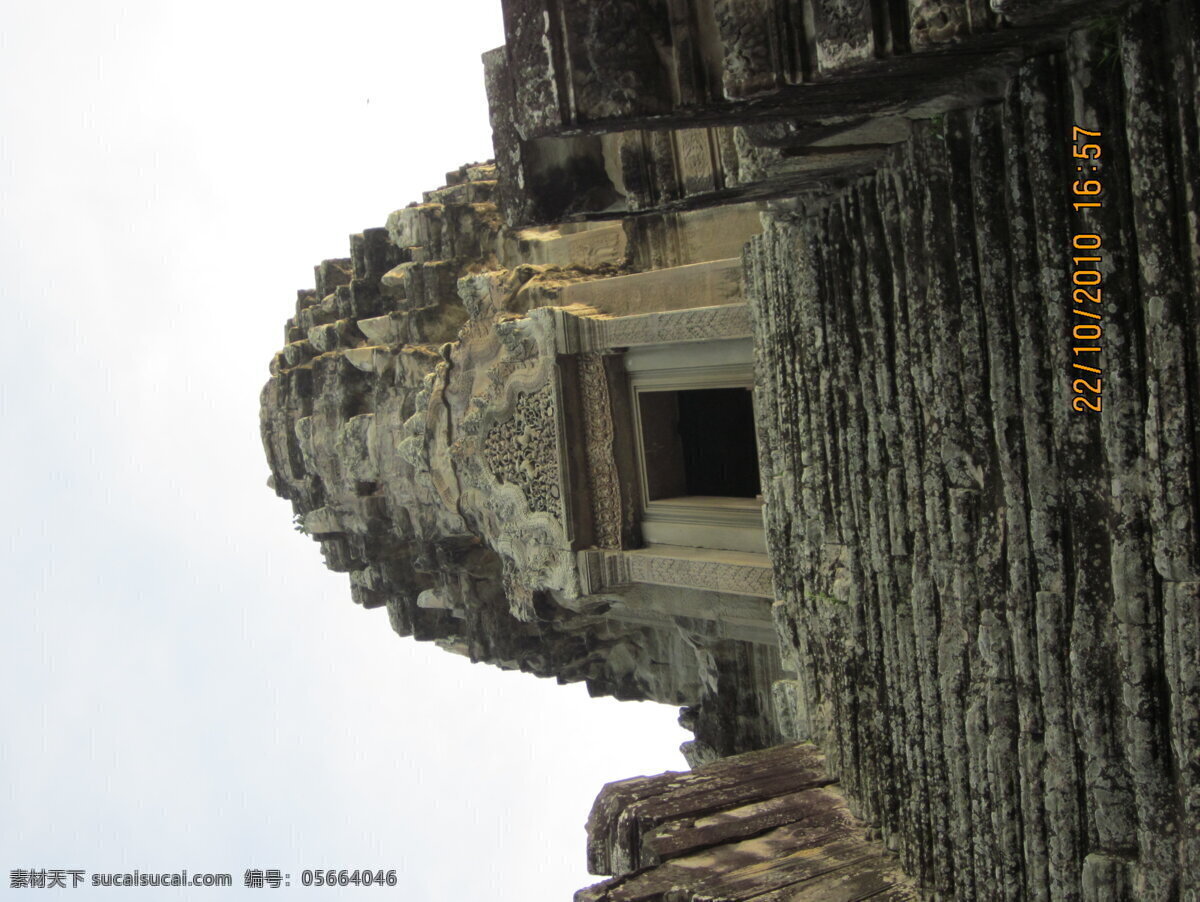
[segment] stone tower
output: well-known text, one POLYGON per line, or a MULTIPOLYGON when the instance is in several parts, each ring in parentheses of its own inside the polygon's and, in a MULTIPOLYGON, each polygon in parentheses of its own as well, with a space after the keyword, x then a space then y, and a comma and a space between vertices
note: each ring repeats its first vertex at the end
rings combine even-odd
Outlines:
MULTIPOLYGON (((687 751, 698 776, 605 791, 593 815, 594 866, 627 875, 587 898, 834 898, 831 891, 754 881, 800 849, 829 847, 828 830, 751 862, 730 851, 699 889, 678 862, 757 837, 795 836, 816 798, 772 802, 787 785, 848 799, 862 861, 890 849, 924 892, 954 900, 1186 900, 1200 895, 1200 327, 1200 11, 1193 2, 1089 3, 1041 0, 503 0, 507 45, 483 56, 497 158, 450 173, 447 185, 351 239, 351 257, 320 264, 314 290, 302 291, 263 395, 263 437, 275 485, 364 606, 387 606, 395 630, 489 663, 587 683, 592 692, 678 704, 697 738, 687 751), (699 814, 730 810, 731 798, 758 808, 741 833, 694 833, 699 814), (632 821, 659 832, 621 832, 632 821)), ((847 871, 842 899, 877 897, 883 887, 847 871)))

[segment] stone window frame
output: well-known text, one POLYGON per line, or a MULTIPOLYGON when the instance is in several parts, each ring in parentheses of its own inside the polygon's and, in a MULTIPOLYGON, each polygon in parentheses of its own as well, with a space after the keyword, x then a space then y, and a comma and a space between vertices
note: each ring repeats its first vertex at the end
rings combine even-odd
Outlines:
POLYGON ((630 349, 622 357, 627 375, 639 485, 642 535, 646 545, 667 545, 766 554, 762 495, 754 499, 702 496, 684 496, 654 500, 649 499, 647 465, 640 395, 647 392, 727 388, 744 388, 752 393, 754 384, 752 340, 748 338, 727 338, 704 342, 670 342, 630 349))
MULTIPOLYGON (((696 351, 706 344, 738 339, 745 341, 737 369, 720 373, 721 387, 728 387, 731 376, 739 386, 753 386, 753 348, 748 306, 743 303, 614 317, 560 308, 554 311, 556 348, 562 377, 575 387, 565 395, 578 400, 565 406, 566 450, 581 491, 574 497, 572 515, 580 527, 575 545, 577 570, 583 594, 596 594, 637 583, 688 588, 774 599, 773 571, 766 551, 743 552, 696 546, 645 545, 640 534, 641 476, 632 443, 633 423, 632 395, 625 367, 626 356, 651 349, 688 355, 696 364, 696 351)), ((700 369, 731 363, 700 360, 700 369)), ((662 385, 680 377, 681 365, 672 376, 662 376, 662 385)))

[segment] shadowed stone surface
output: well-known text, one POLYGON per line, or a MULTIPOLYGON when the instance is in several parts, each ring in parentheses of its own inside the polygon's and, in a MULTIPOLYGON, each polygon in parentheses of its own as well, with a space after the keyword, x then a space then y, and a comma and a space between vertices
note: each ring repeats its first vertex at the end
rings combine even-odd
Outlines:
POLYGON ((899 847, 905 866, 950 899, 1189 899, 1200 891, 1200 625, 1196 469, 1198 389, 1196 7, 1148 4, 1058 52, 1025 62, 1001 103, 950 114, 924 125, 871 176, 779 211, 745 258, 759 357, 760 433, 781 634, 800 671, 800 733, 823 746, 844 789, 899 847), (1102 256, 1103 295, 1073 297, 1072 255, 1102 256), (1070 130, 1074 123, 1102 133, 1096 171, 1081 177, 1070 130), (1072 411, 1077 379, 1103 380, 1102 414, 1072 411), (1085 177, 1103 182, 1102 208, 1073 211, 1072 182, 1085 177), (1071 250, 1077 234, 1102 235, 1101 251, 1071 250), (1080 323, 1100 323, 1101 341, 1071 338, 1080 323))
POLYGON ((740 900, 816 900, 848 902, 867 899, 918 900, 913 882, 900 869, 897 858, 871 837, 869 828, 849 813, 845 800, 824 769, 824 757, 812 745, 786 745, 723 759, 685 773, 668 773, 610 783, 599 794, 588 821, 588 870, 615 877, 575 893, 575 902, 736 902, 740 900))
POLYGON ((876 169, 888 147, 907 139, 913 123, 947 111, 997 99, 1023 60, 1061 46, 1070 30, 1084 21, 1105 22, 1123 5, 1117 0, 1009 0, 579 0, 503 0, 507 44, 484 55, 503 214, 513 224, 618 216, 628 212, 678 210, 740 200, 786 197, 876 169))

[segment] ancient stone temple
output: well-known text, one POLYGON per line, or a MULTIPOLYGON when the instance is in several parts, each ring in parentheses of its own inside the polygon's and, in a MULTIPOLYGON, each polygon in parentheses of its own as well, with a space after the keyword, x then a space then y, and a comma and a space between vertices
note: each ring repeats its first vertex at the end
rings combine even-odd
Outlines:
POLYGON ((592 693, 681 705, 693 771, 607 786, 589 822, 589 864, 608 880, 578 894, 581 901, 721 899, 1194 900, 1200 897, 1200 197, 1200 10, 1194 2, 1089 3, 1055 0, 503 0, 507 45, 483 55, 496 158, 449 173, 448 184, 351 239, 350 257, 320 263, 314 289, 301 291, 262 397, 263 436, 274 486, 364 607, 386 606, 394 629, 479 661, 587 684, 592 693))

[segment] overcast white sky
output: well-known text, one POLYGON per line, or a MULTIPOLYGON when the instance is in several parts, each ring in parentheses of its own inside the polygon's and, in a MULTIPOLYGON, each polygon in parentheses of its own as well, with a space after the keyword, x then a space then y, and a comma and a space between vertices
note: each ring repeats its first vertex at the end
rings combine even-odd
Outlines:
POLYGON ((682 766, 674 708, 588 699, 584 690, 484 667, 392 634, 385 612, 354 607, 344 576, 325 571, 316 544, 292 531, 290 507, 267 490, 256 400, 298 288, 311 287, 314 263, 348 253, 347 234, 384 223, 388 213, 442 183, 446 170, 491 156, 479 55, 502 42, 499 0, 444 2, 32 2, 0 0, 0 429, 4 489, 0 623, 0 896, 25 897, 8 886, 12 869, 230 872, 236 889, 55 890, 59 894, 205 900, 231 896, 533 902, 564 900, 586 883, 583 824, 595 793, 605 781, 682 766), (304 868, 397 869, 402 888, 300 889, 304 868), (277 868, 292 875, 292 889, 241 889, 247 868, 277 868))

